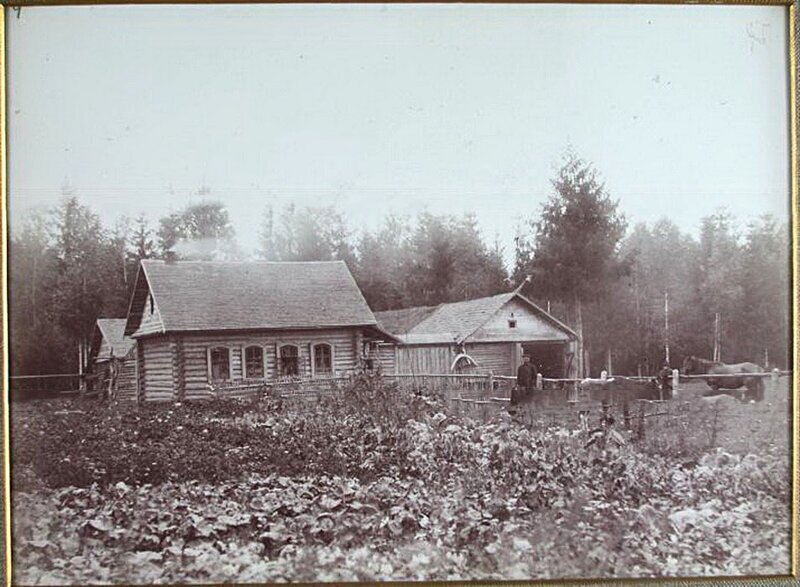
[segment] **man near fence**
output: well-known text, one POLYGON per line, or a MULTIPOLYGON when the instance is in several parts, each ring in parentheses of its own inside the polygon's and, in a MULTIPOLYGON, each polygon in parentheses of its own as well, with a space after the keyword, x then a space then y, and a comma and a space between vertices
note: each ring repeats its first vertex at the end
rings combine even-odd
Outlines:
POLYGON ((663 392, 663 399, 672 399, 672 370, 667 362, 665 362, 657 375, 656 379, 660 388, 663 392))
POLYGON ((517 404, 523 399, 531 399, 535 390, 537 371, 529 356, 525 355, 523 358, 523 362, 519 367, 517 371, 517 378, 515 387, 512 391, 512 404, 517 404))

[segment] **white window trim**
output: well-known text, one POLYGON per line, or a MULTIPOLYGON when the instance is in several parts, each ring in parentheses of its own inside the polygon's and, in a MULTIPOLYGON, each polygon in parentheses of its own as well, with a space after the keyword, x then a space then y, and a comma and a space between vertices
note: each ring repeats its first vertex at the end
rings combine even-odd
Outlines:
POLYGON ((276 371, 279 376, 286 376, 281 373, 282 369, 282 363, 281 350, 285 347, 294 347, 297 351, 297 370, 298 372, 296 376, 300 376, 301 372, 301 354, 300 350, 301 348, 299 344, 291 343, 276 343, 276 358, 277 360, 276 371))
POLYGON ((233 381, 233 352, 231 347, 226 345, 214 345, 206 348, 207 368, 207 376, 209 384, 215 382, 214 378, 213 380, 211 354, 213 349, 226 349, 228 352, 229 378, 215 381, 233 381))
POLYGON ((330 376, 334 376, 335 354, 335 345, 327 341, 320 341, 311 343, 311 370, 312 378, 317 376, 316 371, 316 347, 320 345, 327 345, 330 349, 331 365, 330 376))
POLYGON ((249 348, 257 348, 261 350, 262 370, 262 379, 267 379, 266 357, 265 348, 259 344, 246 344, 241 347, 242 359, 242 380, 250 379, 247 374, 247 364, 246 353, 249 348))

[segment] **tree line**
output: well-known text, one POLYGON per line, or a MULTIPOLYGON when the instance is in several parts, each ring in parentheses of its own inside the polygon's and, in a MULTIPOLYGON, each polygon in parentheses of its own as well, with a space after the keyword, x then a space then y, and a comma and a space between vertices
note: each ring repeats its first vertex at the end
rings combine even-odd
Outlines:
MULTIPOLYGON (((552 196, 519 229, 511 271, 504 264, 504 251, 498 242, 487 243, 481 235, 475 215, 438 215, 423 211, 414 217, 388 215, 375 230, 352 231, 342 213, 333 206, 265 206, 256 258, 273 261, 345 260, 374 311, 463 300, 505 292, 521 285, 523 293, 580 332, 584 341, 586 374, 593 375, 606 368, 615 373, 652 374, 663 365, 668 347, 673 367, 689 354, 711 358, 716 344, 723 362, 751 361, 782 367, 788 366, 790 347, 789 227, 768 214, 749 221, 744 227, 726 210, 702 218, 699 239, 684 233, 669 219, 630 225, 591 164, 568 152, 552 183, 552 196)), ((19 226, 12 226, 9 247, 10 356, 12 375, 77 372, 80 346, 85 349, 97 317, 125 317, 139 260, 174 255, 180 259, 237 260, 252 257, 242 250, 224 204, 205 193, 203 200, 151 223, 147 217, 122 218, 109 227, 69 189, 54 208, 29 214, 19 226)))

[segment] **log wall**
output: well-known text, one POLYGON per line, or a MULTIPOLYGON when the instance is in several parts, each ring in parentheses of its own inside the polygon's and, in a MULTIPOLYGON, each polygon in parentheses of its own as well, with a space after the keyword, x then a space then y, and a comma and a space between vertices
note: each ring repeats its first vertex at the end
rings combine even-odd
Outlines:
POLYGON ((134 354, 129 354, 122 362, 117 379, 117 399, 135 401, 137 385, 136 376, 136 360, 134 354))
POLYGON ((384 374, 394 374, 398 372, 396 368, 396 359, 397 349, 396 345, 390 344, 380 344, 378 347, 378 359, 381 369, 384 374))
POLYGON ((273 381, 279 377, 279 348, 284 345, 294 345, 298 347, 299 377, 308 378, 314 376, 312 362, 312 346, 321 343, 331 344, 333 373, 324 376, 344 376, 355 370, 358 366, 362 336, 358 329, 329 329, 310 331, 276 331, 257 333, 226 334, 184 333, 177 335, 153 337, 139 340, 143 356, 142 379, 147 400, 195 399, 209 397, 212 393, 208 358, 210 348, 223 347, 229 350, 231 380, 213 382, 214 386, 246 382, 243 359, 246 347, 257 346, 262 350, 264 369, 264 380, 273 381))
POLYGON ((144 399, 150 401, 167 401, 175 398, 175 383, 173 375, 173 350, 171 341, 165 337, 142 339, 136 343, 142 347, 143 363, 143 373, 140 377, 144 384, 144 399))

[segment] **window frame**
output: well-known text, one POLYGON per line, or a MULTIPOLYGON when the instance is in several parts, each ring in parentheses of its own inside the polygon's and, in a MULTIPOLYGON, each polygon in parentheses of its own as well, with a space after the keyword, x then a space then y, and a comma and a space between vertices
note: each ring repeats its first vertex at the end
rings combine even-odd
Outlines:
POLYGON ((231 347, 226 345, 215 345, 207 347, 206 351, 207 359, 207 375, 209 383, 220 382, 229 382, 233 380, 233 353, 231 347), (220 350, 224 349, 227 353, 228 363, 228 377, 223 379, 215 379, 213 376, 213 367, 212 356, 214 351, 219 349, 220 350))
POLYGON ((335 347, 332 343, 325 341, 311 343, 311 365, 312 377, 316 377, 319 375, 334 376, 334 351, 335 347), (330 370, 318 373, 317 368, 317 346, 325 346, 329 348, 330 370))
POLYGON ((255 379, 266 379, 267 377, 265 352, 263 346, 258 344, 248 344, 242 346, 241 350, 242 356, 242 380, 255 379), (247 353, 249 349, 258 349, 261 363, 261 377, 250 377, 248 373, 248 366, 247 353))
POLYGON ((277 367, 277 375, 280 377, 300 377, 300 356, 300 345, 295 343, 278 343, 276 351, 277 367), (296 374, 287 374, 283 372, 284 369, 282 351, 286 347, 293 347, 296 351, 295 359, 296 365, 296 374))

